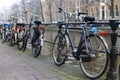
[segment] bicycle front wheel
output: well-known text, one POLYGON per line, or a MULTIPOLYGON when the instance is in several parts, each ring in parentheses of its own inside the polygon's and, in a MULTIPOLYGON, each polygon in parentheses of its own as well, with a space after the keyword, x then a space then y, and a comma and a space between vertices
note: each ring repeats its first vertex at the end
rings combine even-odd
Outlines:
POLYGON ((96 79, 102 76, 102 75, 105 71, 107 67, 108 61, 108 49, 106 44, 102 37, 93 35, 91 35, 87 37, 86 44, 85 41, 83 41, 81 49, 81 55, 86 55, 86 58, 85 56, 80 58, 80 66, 82 70, 86 77, 90 78, 91 79, 96 79), (88 50, 88 51, 85 50, 89 49, 88 50))
POLYGON ((66 36, 63 34, 61 33, 57 35, 54 41, 53 47, 52 50, 52 54, 54 62, 57 66, 60 66, 65 63, 65 61, 67 57, 66 52, 67 54, 67 43, 66 36))
POLYGON ((17 46, 18 50, 22 50, 23 46, 23 41, 21 41, 17 43, 17 46))
POLYGON ((32 47, 32 53, 34 57, 38 57, 41 53, 41 48, 43 47, 36 45, 38 46, 32 47))
POLYGON ((32 53, 34 57, 38 57, 41 53, 42 46, 39 44, 40 43, 36 41, 32 43, 32 53))
POLYGON ((11 34, 11 37, 9 45, 12 46, 14 46, 15 42, 15 39, 14 34, 11 34))

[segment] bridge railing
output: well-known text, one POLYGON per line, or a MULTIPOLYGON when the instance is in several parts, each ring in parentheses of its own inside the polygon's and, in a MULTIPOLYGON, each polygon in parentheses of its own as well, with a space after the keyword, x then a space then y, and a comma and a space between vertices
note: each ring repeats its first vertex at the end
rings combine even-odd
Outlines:
MULTIPOLYGON (((109 71, 108 72, 105 80, 116 80, 117 78, 117 74, 116 76, 117 73, 116 68, 117 62, 117 58, 119 54, 117 49, 116 46, 117 39, 118 33, 116 31, 118 28, 120 23, 119 20, 109 20, 109 22, 95 22, 91 24, 95 24, 97 28, 98 27, 106 27, 110 26, 111 30, 112 30, 111 35, 111 43, 110 56, 109 54, 110 60, 110 64, 109 71)), ((68 24, 77 25, 81 25, 85 23, 78 23, 74 22, 76 23, 70 23, 68 24)), ((50 24, 52 23, 47 23, 43 25, 57 25, 57 23, 54 23, 50 24)))
MULTIPOLYGON (((95 27, 109 27, 110 26, 112 32, 111 33, 111 43, 110 56, 109 54, 110 60, 110 65, 109 70, 106 77, 106 80, 116 80, 117 78, 116 73, 117 75, 116 68, 117 58, 119 54, 117 48, 116 49, 116 44, 117 40, 118 32, 115 31, 118 29, 120 22, 119 20, 110 20, 106 22, 100 22, 98 21, 91 24, 93 24, 97 26, 95 27)), ((71 22, 67 24, 69 24, 73 25, 73 26, 77 25, 81 25, 85 23, 77 22, 71 22)), ((44 23, 42 24, 46 26, 50 25, 53 26, 51 25, 56 25, 59 23, 44 23)), ((26 24, 27 27, 29 24, 26 24)), ((45 41, 48 42, 50 41, 45 41)))

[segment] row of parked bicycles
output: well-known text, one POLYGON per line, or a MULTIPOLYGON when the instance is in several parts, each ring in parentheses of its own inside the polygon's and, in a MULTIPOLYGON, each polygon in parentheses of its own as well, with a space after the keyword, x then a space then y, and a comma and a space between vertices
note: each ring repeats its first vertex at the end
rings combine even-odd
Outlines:
MULTIPOLYGON (((72 50, 72 54, 74 58, 78 61, 82 71, 88 79, 96 79, 100 77, 104 74, 107 69, 107 68, 109 61, 109 56, 110 50, 109 52, 108 46, 106 42, 103 37, 105 37, 107 34, 105 32, 101 32, 97 31, 97 28, 92 25, 94 23, 95 19, 94 17, 88 16, 87 15, 87 14, 83 12, 75 13, 70 13, 63 11, 60 7, 59 9, 59 13, 64 12, 64 14, 70 14, 70 16, 76 14, 79 16, 84 15, 85 15, 82 19, 84 23, 83 25, 80 25, 76 27, 74 26, 70 26, 72 25, 68 23, 70 22, 61 22, 61 21, 57 23, 58 29, 59 27, 58 32, 53 42, 52 51, 52 55, 54 62, 57 66, 60 66, 64 64, 65 62, 69 57, 69 50, 72 50), (78 45, 76 47, 73 43, 73 40, 70 34, 70 31, 71 29, 81 31, 78 45), (91 28, 88 28, 89 27, 91 28)), ((5 38, 3 42, 8 41, 9 41, 10 45, 10 46, 14 46, 15 43, 20 51, 21 50, 25 51, 27 44, 31 43, 31 45, 32 53, 34 57, 38 57, 41 52, 44 40, 45 26, 39 21, 34 21, 34 25, 32 24, 31 23, 32 19, 31 18, 28 28, 28 30, 25 24, 16 24, 17 27, 13 29, 12 30, 12 27, 10 31, 6 29, 5 36, 5 38), (33 28, 30 26, 34 26, 33 28)), ((14 28, 14 25, 13 26, 14 28)))
POLYGON ((45 28, 41 23, 40 21, 34 21, 34 25, 30 22, 32 22, 32 20, 31 18, 29 25, 30 26, 27 26, 23 23, 14 23, 8 27, 4 27, 0 29, 2 29, 1 32, 1 38, 3 38, 3 39, 2 43, 6 42, 10 42, 9 43, 10 46, 14 46, 16 44, 18 49, 21 50, 25 51, 26 48, 28 43, 32 45, 32 52, 34 57, 35 57, 39 56, 41 49, 43 45, 43 40, 44 36, 45 28))

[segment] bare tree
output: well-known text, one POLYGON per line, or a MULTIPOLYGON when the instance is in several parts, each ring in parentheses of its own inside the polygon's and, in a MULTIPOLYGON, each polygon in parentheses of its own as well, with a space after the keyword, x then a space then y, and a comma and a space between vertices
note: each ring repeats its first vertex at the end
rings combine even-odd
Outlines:
POLYGON ((40 9, 43 22, 44 22, 43 10, 42 4, 41 0, 40 1, 40 9))
POLYGON ((103 2, 110 8, 111 16, 112 18, 116 17, 114 15, 114 4, 115 0, 106 0, 106 2, 103 2))
POLYGON ((114 0, 111 0, 111 9, 112 15, 111 15, 113 19, 114 17, 114 0))
POLYGON ((25 19, 26 23, 28 23, 26 12, 26 9, 24 0, 22 0, 22 5, 23 5, 22 9, 23 7, 23 12, 25 19))
POLYGON ((12 15, 17 16, 19 15, 18 8, 19 10, 19 5, 17 4, 13 4, 12 8, 13 12, 12 10, 12 15))
POLYGON ((50 20, 51 23, 52 21, 52 0, 47 0, 48 9, 50 20))

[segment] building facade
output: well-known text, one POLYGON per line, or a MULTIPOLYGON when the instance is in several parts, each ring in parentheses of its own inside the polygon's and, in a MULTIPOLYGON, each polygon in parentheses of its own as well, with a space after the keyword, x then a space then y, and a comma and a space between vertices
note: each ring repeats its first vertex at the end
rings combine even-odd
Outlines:
POLYGON ((58 13, 58 7, 61 7, 64 11, 69 12, 75 12, 76 10, 76 2, 75 1, 77 0, 43 0, 42 3, 43 13, 45 20, 45 22, 52 22, 61 21, 65 21, 67 16, 63 13, 58 13))
MULTIPOLYGON (((111 0, 21 0, 24 1, 25 5, 21 4, 21 3, 20 1, 19 5, 13 5, 13 7, 10 11, 12 12, 6 12, 10 14, 7 15, 12 15, 21 17, 25 18, 25 14, 24 12, 26 11, 37 15, 40 15, 40 20, 46 23, 47 22, 65 21, 68 21, 68 18, 69 14, 59 13, 58 12, 58 7, 61 7, 64 11, 73 13, 78 12, 87 12, 89 16, 90 15, 93 16, 97 19, 95 20, 102 20, 100 21, 107 20, 108 20, 112 18, 111 5, 111 0), (25 10, 24 9, 25 7, 25 10)), ((114 18, 119 19, 120 19, 120 0, 114 0, 114 18)), ((27 15, 27 21, 25 22, 29 22, 31 17, 32 17, 31 15, 27 15)), ((76 15, 74 16, 73 16, 72 20, 74 21, 78 19, 78 16, 76 15)))
MULTIPOLYGON (((112 11, 111 13, 111 0, 80 0, 80 10, 84 12, 87 12, 89 14, 87 15, 96 16, 94 17, 98 20, 108 20, 112 18, 111 15, 112 11)), ((119 19, 120 19, 120 0, 114 0, 114 18, 119 19)))

